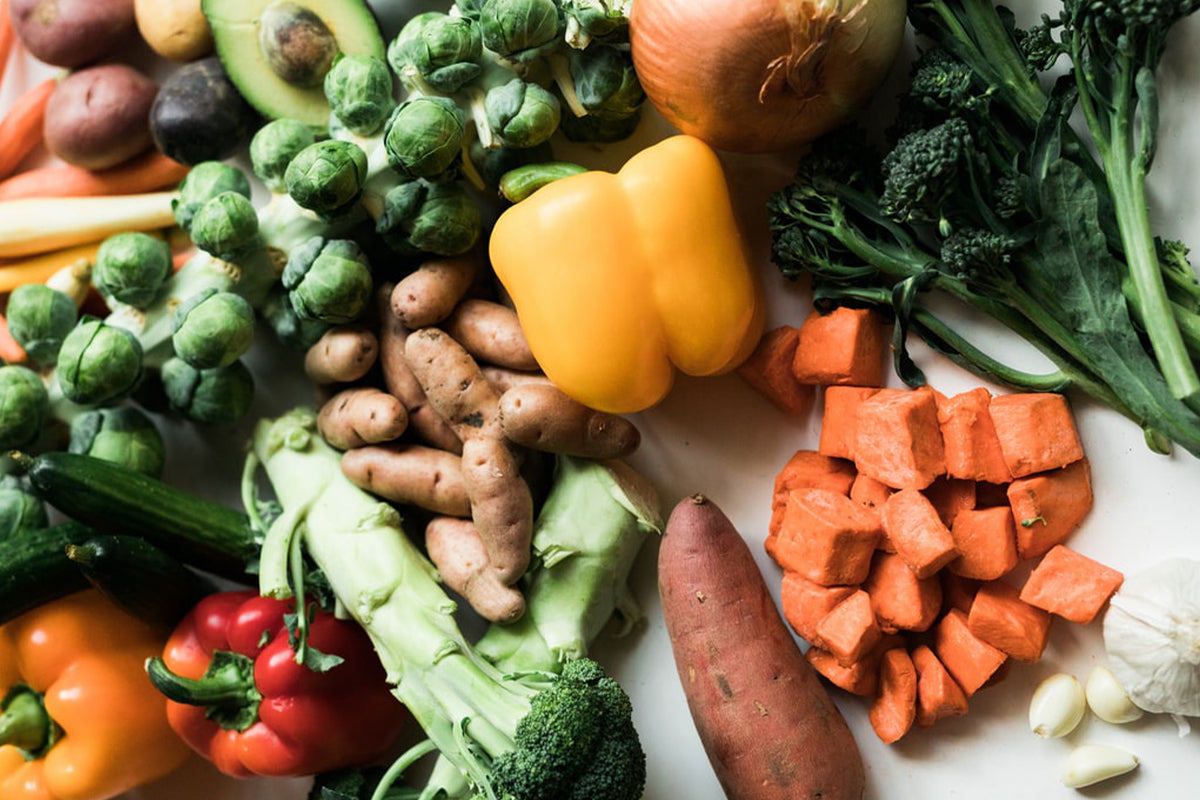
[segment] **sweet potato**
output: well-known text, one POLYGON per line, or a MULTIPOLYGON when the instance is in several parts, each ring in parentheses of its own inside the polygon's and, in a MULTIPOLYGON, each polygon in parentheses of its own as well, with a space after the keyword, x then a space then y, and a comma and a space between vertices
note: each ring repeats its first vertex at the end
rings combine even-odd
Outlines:
POLYGON ((934 628, 933 650, 968 698, 992 680, 1007 661, 1007 656, 1001 651, 978 638, 969 629, 966 613, 958 610, 949 610, 934 628))
POLYGON ((792 415, 803 415, 812 405, 815 393, 813 385, 800 383, 793 372, 792 365, 800 331, 794 326, 783 325, 765 332, 753 352, 737 370, 737 374, 755 391, 782 412, 792 415))
POLYGON ((837 605, 855 591, 854 586, 825 586, 812 581, 797 573, 790 571, 785 571, 782 578, 780 603, 782 612, 786 620, 795 632, 811 645, 823 646, 818 633, 818 626, 822 619, 834 609, 837 605))
POLYGON ((1005 507, 997 506, 988 508, 965 510, 959 513, 950 529, 958 555, 947 565, 948 569, 963 576, 980 580, 991 580, 1003 577, 1020 562, 1017 550, 1015 528, 1010 510, 1005 507))
POLYGON ((463 481, 460 456, 449 451, 411 443, 393 443, 384 445, 365 446, 345 451, 341 464, 343 473, 356 485, 385 499, 398 503, 416 506, 442 515, 470 517, 471 508, 463 481))
POLYGON ((863 589, 870 599, 870 605, 878 625, 883 632, 912 631, 924 631, 931 626, 941 611, 942 599, 941 584, 936 576, 919 578, 900 556, 878 551, 872 562, 870 573, 863 585, 863 589))
POLYGON ((519 370, 538 370, 539 366, 531 351, 514 310, 502 304, 479 298, 468 298, 461 301, 439 326, 444 330, 480 363, 487 363, 519 370))
POLYGON ((408 417, 405 408, 395 397, 379 388, 368 386, 356 386, 339 391, 321 406, 317 419, 317 426, 323 438, 335 448, 346 450, 366 445, 393 441, 403 434, 408 425, 408 417))
POLYGON ((447 317, 462 299, 475 280, 480 271, 479 255, 473 252, 461 256, 426 260, 410 273, 396 283, 390 294, 390 307, 395 317, 406 327, 413 330, 435 325, 447 317))
POLYGON ((514 621, 523 615, 526 603, 521 592, 499 580, 496 571, 489 568, 488 558, 484 543, 471 520, 439 515, 428 522, 425 531, 425 543, 428 554, 447 586, 464 597, 476 612, 489 621, 502 623, 514 621))
POLYGON ((376 363, 379 353, 379 341, 374 331, 363 324, 349 324, 331 328, 305 353, 304 368, 307 376, 316 384, 352 383, 363 378, 376 363))
POLYGON ((829 386, 824 389, 822 419, 817 450, 824 455, 853 461, 858 409, 861 403, 879 391, 878 387, 836 386, 829 386))
POLYGON ((859 660, 879 642, 882 632, 876 620, 870 596, 861 589, 855 589, 818 622, 817 635, 822 647, 834 655, 841 664, 848 666, 859 660))
POLYGON ((1011 474, 1015 478, 1047 470, 1061 468, 1083 457, 1082 447, 1067 400, 1063 395, 1051 393, 1016 393, 992 397, 989 409, 1005 461, 1011 474))
POLYGON ((852 733, 817 676, 800 651, 779 614, 751 552, 733 524, 711 500, 699 495, 680 500, 670 515, 659 552, 658 579, 664 617, 680 678, 698 734, 726 796, 734 800, 790 800, 819 797, 825 800, 861 800, 865 782, 863 762, 852 733))
POLYGON ((944 451, 937 414, 937 401, 934 393, 897 389, 882 389, 859 404, 855 422, 854 460, 858 470, 894 488, 924 489, 945 472, 944 451))
POLYGON ((870 511, 841 494, 823 489, 797 489, 789 493, 781 524, 771 552, 774 559, 785 569, 794 571, 822 585, 845 585, 862 583, 869 571, 871 559, 880 535, 878 522, 870 511))
POLYGON ((621 458, 635 452, 640 442, 640 431, 630 420, 620 415, 594 410, 573 399, 554 385, 532 383, 507 389, 499 398, 500 427, 505 437, 516 444, 536 450, 595 459, 621 458))
POLYGON ((772 507, 772 516, 768 526, 768 535, 765 545, 767 552, 771 554, 786 505, 788 494, 792 489, 817 488, 848 495, 855 478, 855 472, 852 463, 841 459, 829 457, 812 450, 800 449, 793 454, 776 475, 773 488, 772 507))
POLYGON ((1014 480, 1008 487, 1006 494, 1016 525, 1018 553, 1022 559, 1039 557, 1064 540, 1076 529, 1090 510, 1093 503, 1089 463, 1085 457, 1061 469, 1038 473, 1014 480))
POLYGON ((919 726, 929 727, 939 720, 947 717, 964 715, 968 709, 967 697, 931 649, 926 644, 917 644, 909 654, 917 674, 917 697, 916 722, 919 726))
POLYGON ((989 410, 992 394, 983 386, 952 396, 939 405, 939 419, 943 440, 947 475, 953 478, 1005 484, 1012 477, 1003 453, 989 410))
POLYGON ((812 311, 801 324, 792 368, 796 379, 802 383, 825 385, 882 386, 885 372, 885 363, 889 345, 886 324, 882 317, 873 310, 839 307, 827 313, 812 311))
POLYGON ((881 522, 884 533, 897 553, 918 578, 926 578, 934 574, 957 556, 955 540, 930 501, 921 492, 911 489, 903 489, 891 494, 881 509, 881 522))
POLYGON ((1030 605, 1019 598, 1019 589, 1001 580, 987 582, 980 586, 971 605, 967 618, 969 629, 974 635, 1018 661, 1032 663, 1039 660, 1047 643, 1052 618, 1048 612, 1030 605))
POLYGON ((1029 575, 1019 593, 1020 599, 1031 605, 1080 624, 1092 622, 1124 581, 1122 573, 1063 545, 1057 545, 1049 550, 1029 575))
POLYGON ((832 653, 817 646, 811 646, 805 652, 805 658, 815 671, 835 686, 845 691, 858 696, 871 697, 875 695, 878 684, 878 658, 868 657, 844 666, 832 653))
POLYGON ((891 744, 903 737, 911 728, 916 719, 918 686, 917 673, 911 658, 903 647, 895 647, 888 650, 882 655, 879 669, 878 692, 869 709, 869 721, 877 736, 885 743, 891 744))

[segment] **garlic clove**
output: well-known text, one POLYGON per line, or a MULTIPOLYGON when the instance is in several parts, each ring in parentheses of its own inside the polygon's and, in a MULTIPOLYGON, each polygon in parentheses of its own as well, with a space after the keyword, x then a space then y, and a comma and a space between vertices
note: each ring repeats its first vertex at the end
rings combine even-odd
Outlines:
POLYGON ((1085 743, 1073 749, 1064 761, 1060 781, 1069 788, 1082 788, 1130 772, 1138 766, 1138 758, 1122 748, 1107 744, 1085 743))
POLYGON ((1043 680, 1035 689, 1031 699, 1029 711, 1029 721, 1032 732, 1044 738, 1058 738, 1069 734, 1080 722, 1086 709, 1086 701, 1084 689, 1077 679, 1072 675, 1064 673, 1057 673, 1043 680))
POLYGON ((1133 703, 1111 670, 1102 666, 1096 666, 1091 670, 1085 685, 1085 693, 1088 706, 1095 715, 1104 721, 1115 724, 1128 723, 1143 716, 1143 710, 1133 703))

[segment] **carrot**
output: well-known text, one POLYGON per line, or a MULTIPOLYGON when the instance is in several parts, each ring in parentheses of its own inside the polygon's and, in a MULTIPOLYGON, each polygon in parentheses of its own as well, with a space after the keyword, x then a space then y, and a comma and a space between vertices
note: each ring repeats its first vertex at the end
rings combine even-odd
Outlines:
POLYGON ((958 556, 955 539, 928 498, 922 492, 912 489, 903 489, 897 491, 888 498, 881 511, 881 522, 884 533, 899 556, 917 578, 928 578, 958 556))
POLYGON ((1016 533, 1010 508, 998 506, 989 508, 965 510, 959 513, 950 531, 959 555, 946 565, 948 569, 963 576, 980 580, 991 580, 1000 578, 1016 566, 1019 561, 1016 542, 1016 533))
POLYGON ((0 361, 9 364, 20 364, 25 362, 27 357, 23 348, 12 335, 4 315, 0 313, 0 361))
POLYGON ((899 740, 910 730, 916 719, 918 678, 912 659, 904 647, 895 647, 884 653, 880 665, 878 692, 869 709, 869 721, 879 740, 889 744, 899 740))
POLYGON ((970 631, 965 613, 953 608, 944 615, 934 629, 933 651, 968 697, 988 683, 1007 660, 1007 656, 1003 652, 978 638, 970 631))
POLYGON ((934 393, 885 388, 861 402, 856 415, 854 446, 854 461, 859 470, 894 488, 924 489, 945 472, 944 453, 937 412, 937 401, 934 393))
POLYGON ((854 586, 824 586, 808 579, 795 572, 785 571, 782 578, 780 602, 783 615, 794 631, 810 644, 821 646, 818 631, 818 623, 841 602, 855 591, 854 586))
POLYGON ((178 184, 187 174, 189 167, 173 160, 154 149, 121 164, 101 170, 90 170, 74 165, 55 165, 29 169, 0 181, 0 201, 32 197, 71 197, 140 194, 172 187, 178 184))
POLYGON ((100 241, 71 246, 38 255, 6 259, 0 259, 0 294, 10 292, 19 286, 31 283, 43 283, 61 269, 83 262, 93 263, 98 250, 100 241))
POLYGON ((1093 505, 1089 463, 1083 458, 1061 469, 1036 474, 1014 480, 1007 488, 1007 496, 1016 525, 1018 552, 1022 559, 1035 558, 1044 554, 1052 547, 1063 542, 1080 524, 1093 505))
POLYGON ((999 440, 1002 452, 1012 477, 1017 478, 1034 473, 1063 467, 1083 457, 1082 447, 1067 400, 1063 395, 1051 393, 1018 393, 993 397, 988 407, 999 440))
POLYGON ((830 386, 824 389, 822 420, 817 451, 824 455, 854 461, 854 445, 858 407, 866 399, 876 393, 878 389, 874 387, 830 386))
POLYGON ((827 313, 812 311, 800 325, 797 345, 792 367, 795 378, 801 383, 820 385, 882 386, 884 381, 886 355, 889 345, 886 322, 878 313, 872 310, 839 307, 827 313))
POLYGON ((845 495, 822 489, 798 489, 789 493, 780 528, 773 549, 773 557, 781 567, 795 571, 813 581, 825 585, 847 585, 861 583, 869 573, 871 558, 880 535, 878 522, 870 511, 851 500, 845 495))
POLYGON ((1031 572, 1019 593, 1020 599, 1028 604, 1081 624, 1092 622, 1123 582, 1123 574, 1062 545, 1057 545, 1048 552, 1031 572))
POLYGON ((978 387, 946 399, 939 407, 939 419, 944 445, 947 475, 953 478, 996 483, 1005 483, 1011 480, 1011 474, 1003 453, 989 410, 992 395, 986 388, 978 387))
POLYGON ((46 105, 59 80, 55 77, 45 79, 26 90, 14 103, 0 122, 0 178, 7 178, 42 140, 46 105))
POLYGON ((699 495, 680 500, 669 517, 658 556, 658 582, 664 618, 680 678, 699 737, 726 795, 733 800, 793 800, 800 797, 821 797, 827 800, 861 800, 865 786, 865 771, 859 750, 848 725, 785 626, 750 549, 726 515, 711 500, 699 495))
POLYGON ((911 650, 910 656, 917 673, 917 698, 916 723, 924 728, 930 726, 940 719, 951 716, 961 716, 968 711, 968 702, 966 696, 934 653, 927 645, 919 644, 911 650))
POLYGON ((755 391, 781 411, 791 415, 802 415, 811 407, 815 393, 812 386, 800 383, 793 374, 792 365, 800 331, 795 327, 785 325, 766 331, 749 357, 737 370, 737 374, 755 391))
POLYGON ((919 578, 900 556, 878 551, 873 560, 870 573, 863 585, 878 625, 885 632, 910 631, 925 631, 932 625, 942 610, 942 591, 940 582, 936 576, 919 578))
POLYGON ((823 648, 829 651, 842 665, 850 665, 859 660, 879 642, 882 632, 876 620, 869 595, 863 589, 857 589, 840 602, 817 623, 817 634, 823 648))
POLYGON ((967 617, 968 627, 974 635, 1018 661, 1033 663, 1039 660, 1047 644, 1051 620, 1050 614, 1019 599, 1019 589, 1006 582, 998 580, 984 583, 977 592, 967 617))

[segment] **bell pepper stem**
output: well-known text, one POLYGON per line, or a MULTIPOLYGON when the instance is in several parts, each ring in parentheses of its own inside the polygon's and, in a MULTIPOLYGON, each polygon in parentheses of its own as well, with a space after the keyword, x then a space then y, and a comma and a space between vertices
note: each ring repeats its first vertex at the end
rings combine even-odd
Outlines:
POLYGON ((258 708, 262 698, 254 682, 252 661, 246 656, 226 651, 216 651, 204 676, 198 679, 187 678, 172 671, 161 658, 153 657, 146 661, 145 667, 152 684, 168 699, 188 705, 203 706, 209 709, 209 716, 226 730, 245 731, 258 719, 258 708))
POLYGON ((44 750, 51 741, 53 723, 46 711, 40 695, 27 686, 17 686, 10 690, 2 705, 3 711, 0 715, 0 745, 12 745, 28 753, 38 753, 44 750))

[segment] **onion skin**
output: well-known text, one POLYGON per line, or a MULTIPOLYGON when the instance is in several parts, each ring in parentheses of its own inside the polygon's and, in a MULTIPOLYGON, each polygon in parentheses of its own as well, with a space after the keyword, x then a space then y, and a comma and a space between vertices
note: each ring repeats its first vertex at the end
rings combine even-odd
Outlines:
POLYGON ((843 124, 868 101, 887 76, 903 41, 906 18, 906 0, 635 0, 630 16, 630 38, 634 67, 647 96, 660 114, 680 131, 700 138, 716 149, 747 154, 775 153, 797 149, 843 124))

